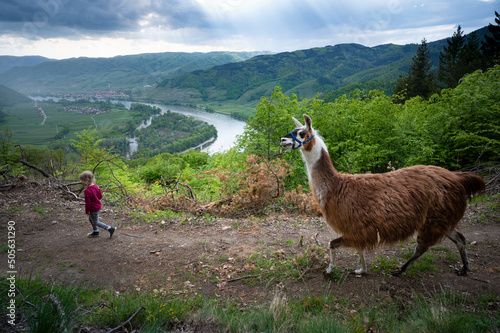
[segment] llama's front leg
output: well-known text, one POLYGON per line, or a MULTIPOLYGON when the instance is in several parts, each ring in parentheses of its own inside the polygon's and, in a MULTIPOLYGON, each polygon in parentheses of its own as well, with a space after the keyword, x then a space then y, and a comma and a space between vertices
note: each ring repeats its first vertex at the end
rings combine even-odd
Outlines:
POLYGON ((324 273, 325 276, 331 275, 336 265, 336 254, 334 249, 330 248, 330 263, 325 272, 324 273))
POLYGON ((360 275, 362 274, 366 274, 367 272, 367 268, 365 258, 365 254, 364 250, 360 250, 359 249, 358 254, 360 257, 360 262, 361 266, 360 268, 355 270, 355 273, 360 275))
POLYGON ((335 249, 341 246, 342 241, 343 241, 342 237, 340 237, 330 242, 330 263, 325 272, 324 273, 325 276, 328 276, 332 274, 334 269, 336 266, 336 254, 335 249))

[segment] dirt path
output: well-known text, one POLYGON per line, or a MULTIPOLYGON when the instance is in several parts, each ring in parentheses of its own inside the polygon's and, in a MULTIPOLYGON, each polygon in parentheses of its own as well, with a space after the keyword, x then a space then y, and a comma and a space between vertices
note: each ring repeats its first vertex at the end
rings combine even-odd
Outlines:
MULTIPOLYGON (((347 278, 342 282, 325 279, 322 274, 327 258, 322 251, 333 236, 318 217, 294 216, 272 216, 262 219, 179 218, 172 220, 146 223, 135 221, 131 214, 116 207, 105 205, 100 215, 101 221, 118 227, 114 237, 109 240, 107 232, 101 232, 101 238, 90 239, 85 236, 91 228, 83 209, 83 202, 64 200, 58 192, 45 185, 24 180, 12 188, 0 190, 0 214, 2 218, 1 233, 6 243, 6 221, 15 221, 17 253, 16 268, 22 276, 35 276, 60 284, 76 284, 91 287, 109 287, 119 292, 130 290, 194 290, 212 297, 237 297, 244 305, 269 298, 276 285, 280 282, 291 296, 318 295, 330 292, 359 301, 397 295, 408 296, 413 292, 454 291, 466 293, 471 296, 490 293, 500 294, 500 228, 498 204, 487 203, 471 206, 460 226, 467 240, 472 272, 466 278, 454 275, 454 267, 460 267, 460 258, 454 245, 447 239, 432 251, 438 272, 420 273, 413 277, 397 278, 372 270, 361 278, 351 273, 359 261, 353 250, 341 250, 337 257, 338 262, 347 278), (308 246, 321 253, 319 262, 301 270, 298 278, 285 277, 281 274, 259 280, 251 257, 265 258, 277 264, 305 255, 308 246)), ((366 255, 369 267, 376 258, 400 258, 401 251, 407 250, 409 243, 366 255)), ((0 262, 7 263, 7 253, 1 252, 0 262)), ((269 272, 276 268, 269 266, 263 272, 269 272)))

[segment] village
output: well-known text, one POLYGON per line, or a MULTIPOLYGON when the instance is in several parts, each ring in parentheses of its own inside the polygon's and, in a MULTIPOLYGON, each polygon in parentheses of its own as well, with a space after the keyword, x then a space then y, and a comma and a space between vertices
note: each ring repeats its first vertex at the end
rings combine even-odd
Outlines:
POLYGON ((63 111, 68 111, 75 112, 79 113, 83 115, 96 114, 100 114, 108 112, 109 110, 100 109, 99 107, 93 106, 72 106, 68 107, 64 107, 63 111))
POLYGON ((111 90, 97 90, 92 92, 86 93, 79 93, 67 94, 65 93, 56 95, 61 98, 74 99, 76 100, 81 99, 93 99, 97 100, 120 99, 125 99, 130 98, 130 96, 122 92, 111 90))

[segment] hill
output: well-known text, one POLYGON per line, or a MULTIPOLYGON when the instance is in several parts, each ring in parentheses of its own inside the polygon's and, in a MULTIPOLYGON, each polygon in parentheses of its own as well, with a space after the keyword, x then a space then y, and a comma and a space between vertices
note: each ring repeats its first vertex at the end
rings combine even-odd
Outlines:
MULTIPOLYGON (((270 55, 261 55, 239 63, 232 63, 192 72, 161 82, 155 90, 151 92, 151 98, 171 102, 187 102, 196 103, 210 101, 220 101, 235 100, 242 102, 258 101, 261 96, 270 96, 275 86, 280 85, 285 93, 296 93, 302 97, 309 98, 319 94, 338 91, 338 95, 357 89, 380 89, 390 95, 397 78, 406 74, 419 45, 415 44, 399 45, 391 44, 369 47, 356 44, 339 44, 339 45, 288 52, 270 55)), ((431 59, 436 70, 439 63, 439 53, 446 44, 447 39, 427 43, 431 59)), ((486 27, 474 32, 482 40, 487 31, 486 27)))
POLYGON ((142 88, 188 72, 226 63, 243 61, 263 52, 218 52, 200 53, 169 52, 165 53, 157 53, 121 56, 109 58, 75 58, 42 62, 33 66, 13 67, 1 74, 0 83, 17 90, 30 93, 44 94, 65 93, 78 93, 109 89, 121 90, 142 88))
MULTIPOLYGON (((339 45, 308 49, 269 55, 261 55, 240 63, 232 63, 192 72, 161 82, 151 95, 152 98, 172 102, 188 101, 193 102, 220 100, 238 100, 244 102, 259 100, 261 96, 269 96, 276 85, 282 86, 284 92, 291 93, 296 93, 302 97, 310 98, 319 93, 325 93, 353 84, 368 83, 377 80, 376 86, 385 85, 392 87, 399 74, 406 74, 419 44, 398 45, 390 44, 373 47, 368 47, 357 44, 339 44, 339 45)), ((437 64, 439 52, 445 44, 445 40, 429 43, 432 61, 437 64)))
MULTIPOLYGON (((258 52, 166 53, 145 54, 107 58, 77 58, 43 62, 34 66, 14 67, 1 74, 0 83, 17 90, 34 94, 78 93, 99 90, 127 90, 135 99, 149 99, 170 103, 197 103, 221 101, 254 104, 263 96, 270 96, 275 86, 280 85, 285 93, 295 93, 306 98, 331 92, 335 95, 349 92, 356 88, 365 89, 381 89, 390 95, 397 77, 406 74, 419 44, 396 45, 390 44, 368 47, 357 44, 340 44, 335 45, 275 54, 265 54, 258 52)), ((447 39, 427 43, 431 59, 436 70, 439 62, 439 54, 447 39)), ((475 31, 481 40, 487 32, 487 27, 475 31)))
POLYGON ((0 84, 0 108, 5 107, 12 106, 19 103, 28 103, 32 100, 28 97, 16 91, 5 86, 0 84))
POLYGON ((29 66, 34 66, 38 64, 43 62, 52 61, 52 59, 47 58, 39 56, 20 56, 22 57, 14 56, 0 56, 0 74, 14 67, 29 66))

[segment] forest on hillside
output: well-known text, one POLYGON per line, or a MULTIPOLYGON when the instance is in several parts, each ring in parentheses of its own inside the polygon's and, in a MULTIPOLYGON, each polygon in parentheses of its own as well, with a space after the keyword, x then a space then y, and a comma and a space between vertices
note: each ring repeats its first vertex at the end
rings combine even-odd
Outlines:
POLYGON ((136 136, 139 142, 139 150, 133 155, 136 157, 152 157, 159 154, 166 153, 173 153, 185 151, 209 140, 217 136, 217 131, 215 127, 199 120, 168 111, 157 117, 152 125, 144 129, 136 130, 136 136))

